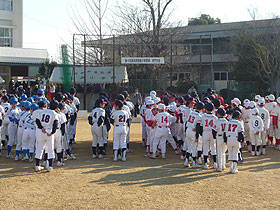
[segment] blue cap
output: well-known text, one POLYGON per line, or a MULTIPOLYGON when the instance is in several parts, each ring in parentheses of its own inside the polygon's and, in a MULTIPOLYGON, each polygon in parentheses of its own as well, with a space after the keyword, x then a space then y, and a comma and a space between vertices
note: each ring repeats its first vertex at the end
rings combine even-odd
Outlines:
POLYGON ((27 98, 27 101, 33 103, 34 101, 32 97, 27 98))
POLYGON ((36 101, 36 100, 39 101, 39 97, 36 95, 32 96, 33 100, 36 101))
POLYGON ((17 104, 18 103, 18 99, 14 97, 11 97, 9 101, 10 101, 11 104, 17 104))
POLYGON ((23 101, 22 101, 16 106, 21 107, 21 106, 25 107, 25 103, 27 102, 23 101))
POLYGON ((27 101, 26 101, 24 105, 24 106, 26 109, 30 109, 30 107, 32 103, 27 101))
POLYGON ((29 108, 35 111, 36 110, 40 107, 36 104, 34 103, 33 102, 29 108))
POLYGON ((27 99, 27 95, 26 94, 22 94, 20 97, 21 100, 26 101, 27 99))
POLYGON ((37 94, 39 95, 43 95, 44 94, 44 90, 42 89, 38 89, 37 94))

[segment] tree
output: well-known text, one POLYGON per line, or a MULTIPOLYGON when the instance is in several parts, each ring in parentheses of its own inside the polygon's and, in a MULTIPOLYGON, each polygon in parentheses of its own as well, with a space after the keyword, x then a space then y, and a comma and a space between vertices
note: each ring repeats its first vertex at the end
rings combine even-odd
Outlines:
POLYGON ((41 66, 39 68, 39 76, 46 80, 47 81, 47 85, 49 84, 49 80, 53 72, 54 68, 58 66, 58 64, 57 63, 53 61, 51 62, 48 60, 41 64, 41 66))
POLYGON ((259 85, 259 89, 265 93, 264 91, 270 91, 276 93, 277 97, 279 95, 279 91, 277 88, 277 83, 280 78, 280 32, 279 28, 280 24, 280 20, 276 18, 277 19, 267 20, 267 27, 258 27, 255 22, 254 28, 249 30, 245 28, 238 34, 234 37, 233 41, 235 48, 235 53, 238 57, 238 61, 235 67, 234 73, 237 79, 243 81, 257 81, 259 85))
MULTIPOLYGON (((88 48, 87 50, 88 60, 87 58, 88 63, 95 65, 103 65, 105 61, 104 62, 104 57, 103 40, 105 36, 105 31, 103 27, 106 26, 104 22, 104 18, 107 11, 109 0, 82 0, 82 9, 75 5, 75 10, 72 5, 72 11, 71 18, 74 25, 79 34, 85 34, 86 42, 93 40, 98 40, 100 46, 93 48, 88 48)), ((82 63, 84 54, 83 46, 77 47, 75 49, 75 54, 77 57, 76 63, 82 63)), ((74 42, 80 44, 84 41, 82 36, 75 36, 74 42)))
POLYGON ((189 25, 204 25, 217 24, 221 23, 221 20, 218 18, 213 18, 209 15, 205 14, 201 14, 201 16, 196 18, 193 18, 189 19, 188 24, 189 25))

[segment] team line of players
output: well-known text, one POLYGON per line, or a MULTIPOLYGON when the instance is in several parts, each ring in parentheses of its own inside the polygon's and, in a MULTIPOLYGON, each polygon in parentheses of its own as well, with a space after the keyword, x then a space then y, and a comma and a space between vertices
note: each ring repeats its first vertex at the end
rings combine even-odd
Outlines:
POLYGON ((192 159, 192 167, 196 167, 202 164, 202 155, 204 159, 204 168, 208 170, 209 158, 209 152, 213 159, 213 166, 217 171, 221 171, 226 168, 226 151, 228 151, 228 159, 231 173, 238 173, 237 162, 243 161, 242 152, 242 147, 246 141, 248 151, 253 155, 257 155, 266 154, 266 145, 273 146, 280 150, 280 97, 276 100, 272 94, 264 98, 256 94, 254 101, 245 99, 241 107, 241 101, 237 98, 232 99, 230 106, 226 105, 222 105, 220 99, 211 97, 211 100, 205 96, 202 102, 189 96, 174 98, 158 98, 155 91, 151 91, 150 96, 145 98, 145 105, 142 106, 140 113, 143 118, 142 123, 142 139, 146 146, 147 157, 156 158, 159 153, 165 158, 166 148, 166 140, 170 143, 176 153, 182 152, 181 159, 185 160, 184 165, 190 168, 190 156, 192 159), (277 144, 273 145, 274 136, 277 144))
POLYGON ((3 147, 8 150, 6 156, 9 159, 13 158, 17 161, 19 160, 33 162, 34 154, 35 152, 36 165, 34 170, 39 171, 45 169, 39 164, 44 154, 44 160, 42 164, 49 171, 53 170, 52 164, 56 154, 58 159, 57 166, 64 166, 64 157, 72 160, 76 158, 71 154, 72 144, 75 140, 76 131, 77 115, 80 103, 78 98, 75 97, 76 91, 73 87, 68 94, 56 93, 55 98, 51 103, 45 98, 42 90, 38 89, 38 94, 28 98, 23 94, 18 98, 14 96, 9 98, 7 95, 2 96, 1 100, 0 111, 1 133, 2 141, 0 145, 0 155, 3 147), (12 153, 12 146, 16 146, 14 158, 12 153))

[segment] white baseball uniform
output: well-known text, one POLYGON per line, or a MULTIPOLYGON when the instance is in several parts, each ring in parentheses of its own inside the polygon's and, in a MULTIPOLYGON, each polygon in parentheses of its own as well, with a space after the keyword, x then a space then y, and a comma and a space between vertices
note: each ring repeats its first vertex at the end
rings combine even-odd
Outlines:
POLYGON ((36 141, 37 139, 36 150, 36 154, 35 158, 37 159, 41 159, 44 151, 45 150, 48 155, 48 159, 52 159, 55 158, 54 147, 54 134, 56 130, 55 130, 53 134, 52 134, 54 122, 59 120, 56 112, 52 110, 48 109, 44 110, 41 110, 36 117, 36 120, 39 120, 42 126, 46 131, 46 133, 42 132, 41 128, 38 127, 39 132, 37 132, 36 141), (52 135, 48 137, 47 133, 52 135))
POLYGON ((142 139, 148 140, 147 139, 147 133, 146 126, 145 117, 146 105, 142 105, 140 110, 140 114, 142 117, 142 139))
POLYGON ((217 132, 216 136, 217 144, 217 159, 218 169, 223 169, 226 162, 226 157, 225 153, 227 149, 227 146, 225 142, 224 143, 224 138, 223 138, 226 125, 228 121, 224 118, 218 118, 214 123, 214 127, 213 129, 217 132))
POLYGON ((26 117, 30 114, 29 111, 23 110, 25 111, 21 111, 17 116, 18 124, 17 134, 17 138, 16 151, 19 153, 21 151, 22 147, 22 140, 24 128, 25 122, 26 117))
POLYGON ((245 131, 244 132, 245 140, 249 142, 251 142, 250 137, 250 131, 249 124, 251 113, 251 109, 244 109, 243 108, 242 119, 244 123, 244 127, 245 131))
POLYGON ((105 116, 105 110, 102 108, 98 107, 94 109, 93 109, 89 116, 92 117, 92 121, 93 125, 91 126, 92 138, 93 136, 92 143, 92 147, 97 147, 97 145, 98 143, 100 147, 103 147, 104 145, 103 129, 103 125, 105 116), (104 118, 102 120, 102 124, 98 125, 98 120, 99 122, 100 118, 104 118))
POLYGON ((192 154, 192 157, 196 157, 197 149, 197 142, 195 142, 196 136, 196 125, 199 123, 201 123, 201 119, 202 117, 200 113, 196 111, 191 111, 188 116, 188 119, 186 123, 186 140, 188 147, 187 153, 192 154))
POLYGON ((128 115, 127 111, 121 110, 116 110, 111 114, 111 118, 114 120, 113 143, 113 150, 124 149, 126 149, 127 145, 126 139, 127 133, 128 128, 126 124, 128 119, 129 119, 129 115, 128 115))
POLYGON ((20 111, 18 108, 12 108, 12 107, 8 110, 7 115, 7 116, 10 121, 9 125, 8 126, 8 135, 9 137, 8 146, 12 147, 10 146, 12 146, 16 143, 17 133, 17 121, 18 115, 20 111))
POLYGON ((208 156, 209 150, 210 149, 212 157, 214 155, 216 155, 216 142, 213 138, 212 130, 214 127, 214 123, 217 119, 217 118, 214 114, 210 113, 206 113, 202 116, 201 120, 201 124, 203 128, 202 140, 203 148, 203 154, 204 156, 208 156))
POLYGON ((238 153, 241 146, 241 144, 238 140, 238 136, 240 132, 244 132, 244 128, 243 124, 239 121, 234 119, 231 120, 226 123, 225 134, 227 138, 228 157, 228 160, 231 161, 238 161, 238 153))
POLYGON ((259 116, 251 115, 249 123, 250 130, 250 134, 251 144, 254 146, 260 146, 261 144, 261 137, 260 135, 264 128, 263 122, 261 118, 259 116))
POLYGON ((264 125, 264 129, 261 133, 261 143, 262 145, 266 145, 267 141, 266 143, 267 131, 269 130, 270 120, 270 115, 268 111, 268 110, 263 107, 259 107, 257 108, 259 111, 259 116, 260 116, 262 120, 264 125))
POLYGON ((62 146, 64 142, 63 142, 61 129, 61 125, 67 122, 67 120, 65 114, 64 114, 60 112, 56 113, 57 115, 58 120, 58 124, 56 132, 54 134, 54 148, 55 148, 57 153, 61 153, 62 151, 62 146))
POLYGON ((160 148, 163 155, 164 156, 166 152, 166 142, 170 136, 170 124, 175 122, 176 121, 176 117, 175 116, 171 116, 169 113, 165 112, 160 112, 162 113, 158 113, 155 117, 156 123, 157 121, 157 126, 155 130, 154 140, 152 146, 153 144, 152 152, 155 153, 156 153, 158 145, 159 145, 160 148))
POLYGON ((22 137, 22 148, 24 152, 25 150, 29 151, 30 156, 32 159, 33 155, 35 146, 36 138, 36 126, 35 122, 32 118, 33 113, 28 114, 25 119, 24 129, 22 137))

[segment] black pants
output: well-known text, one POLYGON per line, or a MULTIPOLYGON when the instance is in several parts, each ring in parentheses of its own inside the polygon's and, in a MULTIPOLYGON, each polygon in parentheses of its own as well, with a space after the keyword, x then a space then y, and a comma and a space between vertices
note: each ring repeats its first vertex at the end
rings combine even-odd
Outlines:
POLYGON ((139 110, 140 106, 138 103, 134 105, 134 117, 138 117, 137 116, 140 112, 140 108, 139 110))

